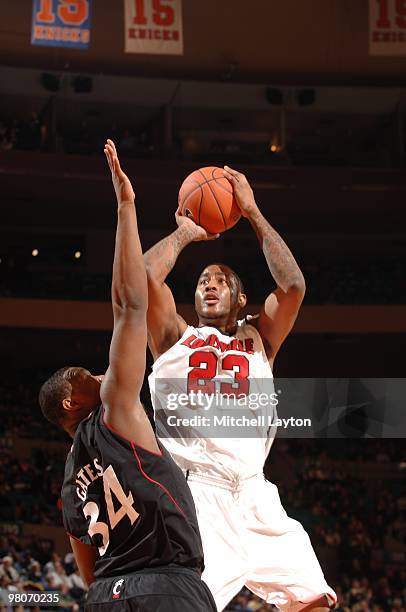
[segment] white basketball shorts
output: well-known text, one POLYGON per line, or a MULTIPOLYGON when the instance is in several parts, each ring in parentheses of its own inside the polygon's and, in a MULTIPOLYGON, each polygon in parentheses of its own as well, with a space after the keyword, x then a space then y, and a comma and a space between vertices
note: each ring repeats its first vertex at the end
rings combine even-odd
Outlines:
POLYGON ((332 609, 336 603, 336 594, 326 581, 308 536, 300 523, 288 516, 281 503, 277 487, 260 475, 236 483, 195 473, 188 472, 188 483, 194 497, 203 544, 205 559, 205 569, 202 577, 209 587, 220 612, 244 585, 257 595, 280 609, 297 612, 325 594, 332 609))

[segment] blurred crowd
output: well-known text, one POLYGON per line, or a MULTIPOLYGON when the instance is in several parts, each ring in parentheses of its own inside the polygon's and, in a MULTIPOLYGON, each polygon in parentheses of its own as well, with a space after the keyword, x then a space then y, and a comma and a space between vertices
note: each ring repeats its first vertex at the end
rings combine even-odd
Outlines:
MULTIPOLYGON (((396 469, 406 468, 403 440, 347 440, 344 447, 343 440, 331 440, 328 446, 322 440, 278 440, 273 451, 276 463, 291 466, 289 478, 273 479, 278 485, 283 504, 289 515, 301 521, 309 534, 327 577, 338 594, 338 610, 345 612, 406 612, 406 492, 403 480, 382 481, 373 479, 374 465, 392 466, 396 469), (346 474, 344 460, 361 467, 370 466, 371 478, 365 480, 346 474), (303 457, 300 473, 293 469, 294 457, 303 457)), ((231 612, 264 612, 271 607, 244 588, 226 609, 231 612)), ((266 465, 266 473, 271 480, 275 475, 273 457, 266 465)))
POLYGON ((167 157, 192 160, 208 165, 222 165, 226 163, 267 165, 381 167, 399 166, 402 162, 391 122, 383 126, 378 117, 365 121, 358 115, 330 114, 328 122, 324 113, 314 113, 310 122, 303 116, 301 124, 287 121, 286 142, 284 148, 274 142, 272 127, 269 132, 258 127, 254 111, 242 110, 238 118, 218 108, 218 116, 207 115, 203 109, 184 108, 184 112, 177 109, 168 121, 164 108, 131 107, 131 112, 116 104, 108 106, 95 102, 91 106, 69 105, 67 100, 51 95, 39 112, 29 111, 30 106, 38 109, 38 102, 27 100, 25 109, 15 110, 0 105, 0 150, 6 151, 12 149, 52 151, 83 155, 101 155, 107 134, 114 139, 122 157, 155 158, 167 157), (359 125, 353 129, 347 124, 351 121, 359 125), (209 117, 211 129, 204 127, 209 117))
MULTIPOLYGON (((305 266, 304 272, 307 286, 305 304, 401 304, 406 302, 406 269, 403 261, 373 261, 366 263, 355 261, 351 262, 336 262, 312 263, 305 266)), ((51 299, 66 299, 98 301, 108 301, 111 281, 110 275, 106 274, 84 272, 80 270, 36 271, 32 260, 31 253, 27 251, 26 261, 17 262, 4 256, 0 271, 0 295, 6 297, 25 297, 51 299)), ((272 281, 261 259, 255 267, 248 262, 240 262, 235 266, 244 283, 250 303, 261 303, 272 287, 272 281)), ((181 269, 171 274, 169 282, 178 303, 190 303, 193 299, 196 280, 193 274, 186 276, 181 269)))
POLYGON ((60 509, 60 490, 63 477, 63 461, 61 453, 57 454, 45 451, 39 448, 32 452, 28 458, 18 459, 12 449, 0 448, 0 521, 22 523, 26 522, 44 525, 62 525, 60 509))
POLYGON ((148 157, 157 155, 149 126, 143 129, 123 125, 119 127, 114 123, 101 129, 99 124, 94 124, 92 117, 72 122, 66 116, 57 130, 53 129, 54 121, 50 112, 50 106, 46 105, 41 113, 31 111, 26 113, 24 118, 16 118, 7 113, 0 113, 0 151, 20 150, 29 151, 55 151, 81 155, 102 155, 106 134, 114 140, 120 153, 124 157, 148 157))
POLYGON ((27 542, 23 542, 21 538, 15 535, 2 535, 0 539, 0 612, 21 611, 28 609, 8 606, 10 594, 31 592, 46 593, 51 591, 57 594, 60 602, 58 606, 46 606, 50 610, 59 610, 63 612, 78 612, 82 610, 86 592, 84 583, 79 573, 72 553, 67 553, 63 559, 52 550, 51 543, 37 538, 24 538, 27 542))
MULTIPOLYGON (((379 304, 406 303, 406 267, 402 260, 386 259, 376 260, 367 258, 363 260, 359 259, 334 261, 330 260, 308 261, 301 263, 307 286, 304 304, 379 304)), ((272 281, 265 261, 256 254, 254 261, 246 258, 232 264, 241 278, 250 303, 262 303, 272 288, 272 281)), ((177 302, 191 303, 194 295, 196 279, 189 274, 185 274, 175 270, 170 277, 170 284, 177 302)))
POLYGON ((46 150, 48 135, 48 130, 45 124, 37 113, 33 111, 29 115, 25 120, 9 118, 6 116, 0 116, 0 151, 8 151, 14 149, 33 151, 46 150))

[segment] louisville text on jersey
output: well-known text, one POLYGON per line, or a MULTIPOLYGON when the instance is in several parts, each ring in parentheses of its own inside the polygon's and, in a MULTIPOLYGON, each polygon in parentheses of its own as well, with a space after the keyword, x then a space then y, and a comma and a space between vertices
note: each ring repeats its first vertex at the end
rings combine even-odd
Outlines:
POLYGON ((224 352, 233 350, 234 351, 244 352, 250 354, 254 354, 253 338, 247 338, 243 340, 237 339, 233 339, 228 343, 219 340, 219 338, 214 334, 209 335, 206 339, 197 337, 196 335, 192 334, 182 342, 182 344, 193 349, 208 346, 216 348, 224 352))

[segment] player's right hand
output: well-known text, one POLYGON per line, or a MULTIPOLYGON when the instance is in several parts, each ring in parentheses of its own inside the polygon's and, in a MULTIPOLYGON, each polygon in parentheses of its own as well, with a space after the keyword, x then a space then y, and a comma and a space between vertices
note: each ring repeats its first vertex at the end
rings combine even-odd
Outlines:
POLYGON ((135 199, 135 194, 130 181, 126 174, 122 171, 119 161, 115 145, 113 141, 109 139, 107 139, 104 150, 112 176, 112 180, 118 203, 120 204, 128 201, 133 203, 135 199))
POLYGON ((175 213, 176 224, 180 227, 187 227, 191 234, 191 241, 197 241, 214 240, 218 238, 221 234, 211 234, 207 232, 204 228, 196 224, 191 218, 184 216, 179 207, 175 213))

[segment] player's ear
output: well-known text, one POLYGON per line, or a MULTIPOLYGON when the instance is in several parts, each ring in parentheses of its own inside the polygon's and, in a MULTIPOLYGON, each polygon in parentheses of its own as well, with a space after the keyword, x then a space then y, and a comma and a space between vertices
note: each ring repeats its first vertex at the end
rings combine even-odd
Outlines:
POLYGON ((247 302, 247 298, 246 294, 240 292, 238 300, 238 304, 240 308, 244 308, 246 306, 247 302))
POLYGON ((70 397, 71 398, 66 398, 62 400, 62 405, 65 411, 71 412, 78 409, 79 408, 79 404, 74 400, 70 397))

